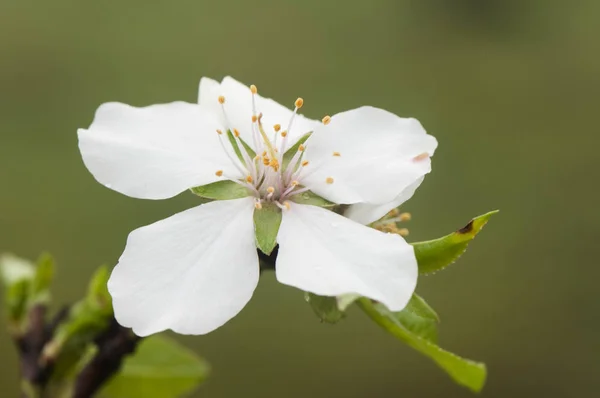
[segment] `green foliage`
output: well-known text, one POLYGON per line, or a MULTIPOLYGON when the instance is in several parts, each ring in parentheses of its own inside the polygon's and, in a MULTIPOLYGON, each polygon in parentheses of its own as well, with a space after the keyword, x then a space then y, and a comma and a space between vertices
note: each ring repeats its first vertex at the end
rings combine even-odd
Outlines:
POLYGON ((453 233, 438 239, 428 241, 412 243, 418 263, 420 274, 429 274, 443 269, 457 260, 466 250, 469 243, 481 230, 486 224, 491 216, 499 212, 496 210, 477 217, 472 220, 464 227, 453 233))
POLYGON ((439 321, 439 318, 437 314, 425 301, 425 300, 416 294, 414 294, 405 308, 401 311, 393 313, 393 315, 403 326, 416 335, 433 343, 437 343, 438 339, 438 334, 437 325, 439 321))
POLYGON ((99 398, 176 398, 191 392, 208 376, 210 368, 207 362, 173 340, 161 335, 155 335, 143 340, 138 347, 134 356, 127 357, 119 374, 108 383, 99 394, 99 398))
POLYGON ((50 288, 55 272, 55 263, 53 258, 49 253, 43 253, 40 257, 37 262, 34 276, 31 285, 31 290, 32 304, 43 302, 46 303, 50 301, 50 288))
POLYGON ((282 219, 282 210, 273 203, 263 203, 262 208, 254 210, 254 224, 256 243, 258 248, 264 253, 268 255, 273 251, 277 243, 276 241, 277 235, 282 219))
POLYGON ((391 312, 383 305, 379 303, 375 303, 366 298, 360 298, 357 302, 363 311, 374 321, 388 332, 414 349, 430 358, 450 375, 457 383, 466 387, 475 392, 479 392, 483 387, 486 377, 486 368, 484 364, 465 359, 442 349, 427 337, 429 333, 423 334, 424 330, 415 330, 415 325, 409 321, 407 325, 406 320, 391 312))
POLYGON ((312 293, 306 292, 305 295, 305 299, 310 305, 314 312, 319 318, 323 322, 334 324, 338 322, 345 317, 345 313, 339 308, 337 297, 320 296, 312 293))
POLYGON ((296 203, 308 205, 312 205, 321 207, 330 208, 336 205, 336 204, 325 199, 317 195, 310 191, 307 191, 302 193, 292 196, 291 200, 296 203))
POLYGON ((282 169, 285 170, 294 156, 298 150, 300 145, 305 143, 308 139, 312 133, 313 132, 309 132, 304 135, 291 147, 285 152, 283 157, 282 164, 282 169))
POLYGON ((197 187, 191 188, 191 191, 195 194, 204 198, 214 200, 225 200, 243 198, 251 195, 249 191, 246 187, 229 180, 222 180, 224 181, 219 181, 209 184, 197 187))

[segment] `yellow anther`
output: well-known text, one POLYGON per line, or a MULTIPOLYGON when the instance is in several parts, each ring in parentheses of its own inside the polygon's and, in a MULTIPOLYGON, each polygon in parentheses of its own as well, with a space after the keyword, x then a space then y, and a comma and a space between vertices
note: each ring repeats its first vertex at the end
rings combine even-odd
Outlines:
POLYGON ((267 192, 270 193, 274 193, 275 189, 274 187, 270 186, 267 188, 267 192))
POLYGON ((282 204, 287 208, 285 209, 289 210, 291 206, 290 205, 289 201, 286 201, 282 204))
POLYGON ((279 163, 277 159, 272 159, 269 164, 276 172, 279 168, 279 163))
POLYGON ((424 152, 413 158, 414 161, 421 161, 429 158, 429 154, 425 152, 424 152))
POLYGON ((327 115, 328 116, 323 117, 322 122, 325 125, 329 124, 331 120, 331 117, 327 115))
POLYGON ((305 167, 306 166, 310 163, 309 162, 308 160, 304 160, 303 162, 302 160, 301 166, 305 167))
POLYGON ((409 230, 406 228, 403 228, 399 229, 397 233, 402 236, 405 237, 409 235, 409 230))
POLYGON ((298 150, 299 152, 303 152, 305 150, 305 146, 301 144, 300 146, 299 144, 298 150))
POLYGON ((395 209, 390 210, 387 215, 389 216, 387 217, 395 217, 399 215, 400 213, 398 209, 397 208, 393 208, 395 209))
POLYGON ((294 187, 299 185, 299 181, 295 180, 291 182, 291 185, 294 186, 294 187))
POLYGON ((275 132, 279 132, 281 128, 281 125, 279 124, 275 124, 273 127, 275 132))
POLYGON ((257 201, 254 206, 255 206, 255 208, 259 210, 262 209, 262 205, 261 203, 257 201))
POLYGON ((220 135, 224 134, 223 133, 222 130, 218 129, 215 131, 220 135))
POLYGON ((217 171, 216 171, 215 175, 219 177, 221 177, 223 174, 223 170, 219 170, 217 171))
POLYGON ((268 166, 270 163, 270 159, 267 157, 263 157, 263 165, 268 166))
POLYGON ((297 108, 301 108, 303 106, 303 102, 304 102, 302 98, 298 98, 295 102, 296 109, 297 108))
POLYGON ((260 155, 263 157, 265 157, 267 153, 267 151, 262 151, 264 152, 260 155))
POLYGON ((412 217, 410 213, 406 212, 401 214, 400 215, 400 221, 403 222, 410 221, 412 217))
POLYGON ((246 180, 248 183, 252 183, 253 181, 252 175, 251 177, 249 174, 246 178, 246 180))
POLYGON ((225 97, 221 95, 221 96, 218 97, 218 101, 220 104, 224 104, 225 102, 225 97))
POLYGON ((252 121, 253 123, 257 122, 258 118, 256 115, 253 115, 252 117, 252 121))
POLYGON ((334 180, 332 177, 327 177, 325 181, 328 184, 333 184, 334 180))
POLYGON ((340 152, 334 151, 333 154, 333 156, 338 157, 342 156, 341 155, 340 152))
POLYGON ((257 87, 255 85, 251 85, 250 88, 250 92, 251 90, 252 94, 257 94, 257 87))
POLYGON ((286 131, 282 131, 281 134, 282 137, 286 137, 287 136, 287 132, 286 131))
POLYGON ((239 137, 240 135, 240 134, 239 130, 238 130, 234 128, 233 131, 233 132, 235 136, 235 137, 239 137))

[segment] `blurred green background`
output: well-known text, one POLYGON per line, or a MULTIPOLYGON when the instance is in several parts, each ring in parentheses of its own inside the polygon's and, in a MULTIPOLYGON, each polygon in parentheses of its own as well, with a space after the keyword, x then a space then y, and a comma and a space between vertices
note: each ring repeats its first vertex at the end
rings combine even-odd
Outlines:
MULTIPOLYGON (((502 209, 458 264, 446 271, 420 280, 418 290, 441 315, 441 346, 489 365, 489 378, 483 397, 594 397, 600 388, 600 303, 597 285, 600 274, 594 247, 600 221, 597 184, 600 176, 598 112, 600 104, 600 1, 505 0, 237 1, 150 1, 0 0, 0 249, 35 259, 42 250, 52 251, 59 263, 55 303, 68 303, 80 297, 93 270, 102 263, 115 264, 131 230, 190 207, 197 203, 190 193, 165 202, 130 199, 98 184, 83 166, 77 147, 76 128, 88 126, 99 104, 115 100, 137 105, 196 99, 199 77, 231 75, 244 82, 257 84, 262 93, 290 106, 297 95, 305 98, 304 114, 316 118, 369 103, 404 116, 416 116, 440 142, 432 173, 404 209, 413 212, 409 241, 436 237, 463 226, 471 217, 496 208, 502 209)), ((195 397, 470 397, 471 393, 453 384, 434 364, 386 334, 355 309, 346 321, 334 326, 319 323, 299 291, 277 284, 272 273, 264 276, 249 306, 226 326, 206 336, 180 338, 185 344, 211 361, 214 374, 195 397)), ((4 329, 0 333, 0 396, 17 397, 18 385, 16 354, 4 329)))

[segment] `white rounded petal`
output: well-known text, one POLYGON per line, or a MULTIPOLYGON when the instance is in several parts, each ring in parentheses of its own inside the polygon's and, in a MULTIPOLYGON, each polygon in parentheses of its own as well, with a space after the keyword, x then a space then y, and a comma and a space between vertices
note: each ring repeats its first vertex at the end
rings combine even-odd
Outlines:
MULTIPOLYGON (((241 135, 248 144, 252 143, 252 117, 253 113, 252 104, 252 95, 249 87, 230 77, 225 77, 221 84, 222 95, 226 97, 225 107, 228 118, 231 124, 230 128, 235 128, 239 130, 241 135)), ((257 115, 262 113, 262 123, 265 130, 270 139, 274 138, 275 132, 273 128, 274 124, 280 124, 282 130, 286 130, 293 113, 293 111, 269 98, 265 98, 258 94, 255 97, 257 115)), ((298 138, 311 131, 313 131, 320 122, 309 119, 297 113, 288 136, 288 147, 294 144, 298 138)))
POLYGON ((393 201, 405 189, 431 170, 430 159, 438 145, 435 138, 427 134, 419 122, 412 118, 401 118, 384 110, 371 107, 363 107, 334 115, 329 124, 318 127, 307 141, 304 159, 308 160, 309 164, 306 168, 306 175, 301 182, 317 194, 333 202, 343 204, 363 203, 382 204, 393 201))
POLYGON ((253 201, 249 198, 227 201, 216 201, 193 208, 131 232, 125 250, 113 271, 108 284, 117 321, 123 326, 132 328, 137 335, 145 336, 169 329, 182 334, 205 334, 219 327, 240 312, 250 299, 257 285, 259 276, 259 266, 255 243, 253 220, 253 201))
POLYGON ((424 176, 403 190, 393 201, 380 205, 376 205, 365 203, 359 203, 351 205, 344 211, 344 216, 349 218, 354 221, 366 225, 379 220, 391 210, 399 206, 410 199, 414 194, 416 190, 424 180, 424 176))
POLYGON ((236 176, 240 174, 221 148, 216 130, 223 128, 208 110, 198 105, 181 102, 175 102, 139 108, 120 103, 107 103, 100 106, 90 127, 78 130, 79 146, 85 165, 98 181, 108 187, 129 196, 147 199, 162 199, 174 196, 189 188, 217 181, 216 170, 224 170, 228 175, 236 176))
POLYGON ((218 100, 219 96, 222 95, 222 92, 220 83, 210 78, 202 77, 199 84, 198 104, 205 108, 209 109, 217 120, 224 126, 226 125, 222 107, 218 100))
POLYGON ((329 296, 337 296, 345 294, 358 294, 381 302, 393 311, 401 310, 408 302, 415 289, 418 275, 417 263, 413 248, 398 235, 385 233, 366 227, 337 214, 319 207, 292 203, 290 210, 284 212, 277 238, 279 245, 276 267, 277 279, 282 283, 320 295, 329 296))

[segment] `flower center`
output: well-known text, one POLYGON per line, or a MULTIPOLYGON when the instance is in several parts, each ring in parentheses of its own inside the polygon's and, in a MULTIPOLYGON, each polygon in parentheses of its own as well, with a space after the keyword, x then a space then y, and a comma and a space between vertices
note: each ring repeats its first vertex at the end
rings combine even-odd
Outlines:
MULTIPOLYGON (((250 119, 253 143, 256 154, 247 146, 240 136, 239 130, 232 126, 224 106, 226 100, 225 96, 219 96, 218 100, 221 105, 228 132, 232 139, 226 140, 224 131, 217 130, 222 147, 231 161, 241 174, 246 176, 242 180, 229 177, 220 170, 216 171, 216 175, 247 187, 255 198, 255 206, 260 209, 263 203, 271 202, 283 209, 289 208, 288 200, 295 195, 308 191, 301 183, 302 179, 306 174, 305 169, 310 163, 306 160, 302 160, 305 146, 300 144, 294 154, 287 154, 292 156, 289 162, 284 162, 284 156, 289 149, 288 138, 298 111, 302 107, 304 102, 302 98, 296 99, 294 110, 288 122, 286 130, 281 130, 281 125, 277 124, 271 127, 265 127, 262 122, 263 115, 257 111, 256 106, 257 87, 251 84, 250 89, 252 100, 252 115, 250 119), (240 154, 241 165, 231 155, 231 151, 227 150, 226 141, 231 145, 235 152, 240 154), (271 129, 274 140, 270 139, 266 129, 271 129)), ((328 124, 331 118, 327 115, 323 120, 323 124, 328 124)), ((328 177, 325 181, 331 185, 334 181, 333 177, 328 177)), ((339 152, 334 152, 332 156, 341 156, 339 152)))

